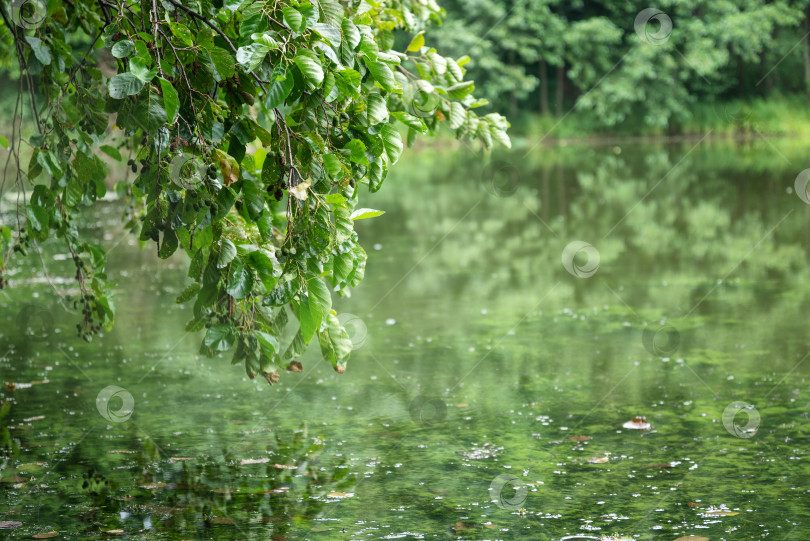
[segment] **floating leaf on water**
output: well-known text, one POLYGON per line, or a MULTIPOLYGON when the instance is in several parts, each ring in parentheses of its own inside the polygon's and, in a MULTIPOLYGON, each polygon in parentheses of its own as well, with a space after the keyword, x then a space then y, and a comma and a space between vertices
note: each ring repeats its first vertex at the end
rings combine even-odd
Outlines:
POLYGON ((120 535, 124 534, 124 530, 120 529, 115 529, 111 530, 104 531, 101 533, 108 535, 120 535))
POLYGON ((623 424, 624 428, 636 430, 649 430, 652 428, 651 424, 646 421, 646 417, 636 417, 631 420, 623 424))
POLYGON ((38 539, 43 539, 57 537, 58 533, 59 532, 51 530, 53 531, 44 532, 37 534, 34 535, 33 538, 38 539))
POLYGON ((589 458, 586 462, 593 464, 598 464, 605 463, 609 462, 609 458, 608 456, 605 456, 601 457, 597 457, 589 458))
POLYGON ((264 492, 263 494, 268 494, 285 493, 289 491, 289 487, 280 487, 278 488, 269 490, 264 492))
POLYGON ((278 469, 285 469, 289 470, 296 469, 296 466, 284 465, 278 464, 274 464, 274 467, 278 469))
POLYGON ((693 502, 688 502, 687 506, 688 505, 690 507, 697 507, 697 508, 701 507, 700 504, 693 502))
POLYGON ((680 537, 674 540, 675 541, 709 541, 709 539, 705 537, 689 535, 689 536, 680 537))
POLYGON ((264 458, 252 459, 244 459, 240 461, 240 465, 241 465, 263 464, 268 462, 271 460, 269 458, 263 457, 264 458))
POLYGON ((193 457, 170 457, 169 460, 173 462, 178 461, 188 461, 195 460, 195 458, 193 457))
POLYGON ((592 438, 589 436, 572 436, 568 438, 568 440, 576 442, 582 442, 590 440, 592 438))
POLYGON ((330 497, 345 498, 354 496, 354 493, 338 492, 331 492, 327 495, 330 497))
POLYGON ((459 408, 464 408, 468 407, 468 404, 466 403, 460 403, 455 405, 459 408))
POLYGON ((18 521, 0 521, 0 529, 10 529, 22 526, 23 523, 18 521))
POLYGON ((23 422, 29 422, 41 420, 46 418, 45 417, 44 415, 40 415, 38 416, 31 417, 29 418, 23 419, 23 422))
POLYGON ((137 452, 133 450, 111 450, 106 452, 109 454, 134 454, 137 452))

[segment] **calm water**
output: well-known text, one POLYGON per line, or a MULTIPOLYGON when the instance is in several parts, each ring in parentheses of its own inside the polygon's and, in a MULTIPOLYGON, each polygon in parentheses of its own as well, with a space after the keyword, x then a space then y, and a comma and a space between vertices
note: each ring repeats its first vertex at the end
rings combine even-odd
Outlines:
MULTIPOLYGON (((336 310, 348 313, 356 348, 345 375, 336 375, 314 347, 305 358, 303 374, 285 374, 275 387, 248 378, 226 358, 198 357, 199 335, 182 331, 191 309, 173 301, 186 285, 185 260, 158 261, 152 247, 141 251, 118 226, 120 208, 113 202, 97 212, 86 232, 110 248, 110 276, 118 285, 116 329, 88 345, 75 336, 75 318, 61 309, 36 257, 5 274, 12 286, 0 295, 0 380, 18 385, 0 392, 0 520, 23 523, 0 533, 13 540, 55 530, 61 539, 528 539, 675 538, 807 540, 810 536, 810 371, 807 308, 810 297, 810 208, 792 190, 797 173, 810 166, 804 150, 784 140, 743 145, 691 141, 675 146, 570 147, 496 154, 486 161, 467 150, 411 153, 368 205, 388 213, 357 225, 370 256, 365 283, 347 299, 336 299, 336 310), (650 430, 624 429, 623 424, 642 415, 650 430)), ((70 259, 56 245, 44 249, 50 279, 61 293, 72 289, 70 259)))

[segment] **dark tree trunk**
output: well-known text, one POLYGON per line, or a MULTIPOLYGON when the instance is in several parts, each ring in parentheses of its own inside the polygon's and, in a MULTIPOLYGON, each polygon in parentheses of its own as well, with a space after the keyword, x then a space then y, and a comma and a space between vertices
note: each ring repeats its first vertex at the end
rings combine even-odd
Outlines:
POLYGON ((547 64, 544 59, 539 62, 540 97, 540 110, 542 115, 546 116, 549 114, 548 91, 548 83, 547 64))
POLYGON ((557 67, 556 79, 555 106, 555 113, 558 117, 563 115, 563 97, 565 89, 565 84, 564 80, 565 76, 565 69, 564 63, 557 67))

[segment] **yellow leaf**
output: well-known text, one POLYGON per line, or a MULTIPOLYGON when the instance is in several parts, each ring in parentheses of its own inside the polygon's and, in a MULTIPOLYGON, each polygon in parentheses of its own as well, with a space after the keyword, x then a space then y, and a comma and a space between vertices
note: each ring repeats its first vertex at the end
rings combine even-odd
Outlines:
POLYGON ((424 31, 421 31, 414 37, 407 48, 407 52, 416 52, 420 50, 425 44, 424 31))

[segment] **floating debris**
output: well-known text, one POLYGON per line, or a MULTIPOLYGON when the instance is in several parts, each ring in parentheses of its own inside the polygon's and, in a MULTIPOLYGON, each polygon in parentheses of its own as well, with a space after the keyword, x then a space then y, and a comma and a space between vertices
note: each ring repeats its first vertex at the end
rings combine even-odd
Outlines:
POLYGON ((717 508, 719 507, 710 506, 703 514, 708 517, 729 516, 734 516, 739 514, 738 512, 732 511, 724 507, 717 508))
POLYGON ((646 421, 646 417, 636 417, 631 420, 622 424, 623 428, 637 430, 650 430, 652 427, 652 425, 646 421))
POLYGON ((492 458, 497 456, 504 451, 504 446, 497 447, 490 443, 486 443, 480 447, 474 446, 470 451, 462 451, 463 456, 469 460, 478 460, 492 458))
POLYGON ((675 541, 709 541, 709 538, 698 536, 689 535, 689 536, 680 537, 674 540, 675 541))
POLYGON ((345 498, 354 496, 354 493, 340 492, 331 492, 327 495, 330 497, 345 498))
POLYGON ((274 464, 273 466, 278 469, 295 470, 297 467, 293 465, 288 465, 274 464))
POLYGON ((43 539, 57 537, 58 533, 59 532, 51 530, 53 531, 44 532, 37 534, 33 535, 33 538, 38 539, 43 539))
POLYGON ((18 521, 0 521, 0 529, 10 529, 22 526, 23 523, 18 521))
POLYGON ((245 465, 262 464, 267 463, 271 460, 270 459, 266 457, 262 457, 264 458, 252 459, 244 459, 240 461, 240 465, 245 465))
POLYGON ((590 458, 586 461, 591 464, 600 464, 609 462, 609 456, 605 456, 601 457, 597 457, 590 458))

